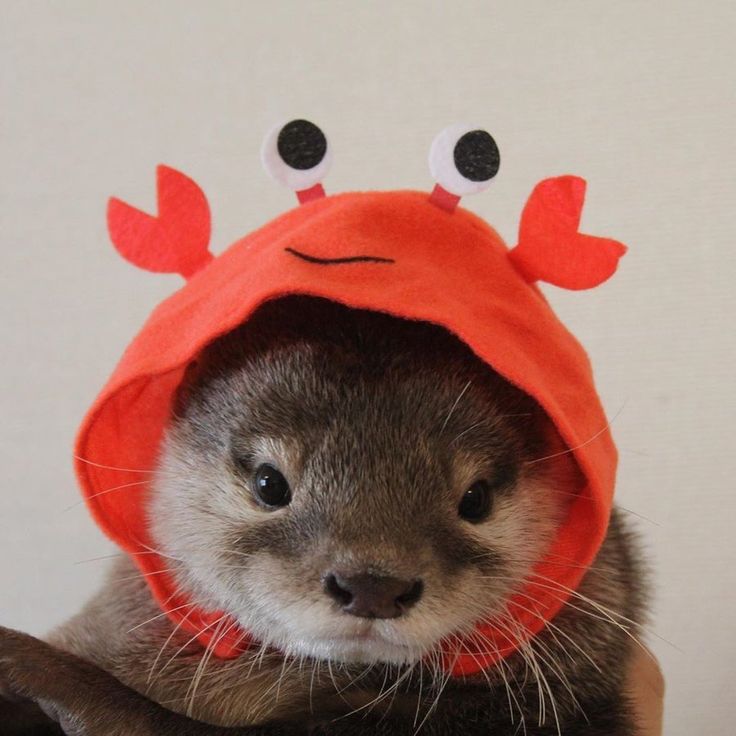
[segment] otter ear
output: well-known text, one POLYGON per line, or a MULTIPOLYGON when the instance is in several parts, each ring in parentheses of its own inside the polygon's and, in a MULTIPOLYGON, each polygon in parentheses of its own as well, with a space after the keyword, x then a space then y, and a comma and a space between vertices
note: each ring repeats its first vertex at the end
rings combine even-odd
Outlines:
POLYGON ((510 251, 509 258, 516 269, 528 282, 543 281, 568 289, 577 290, 592 288, 607 280, 615 272, 620 258, 626 251, 626 246, 614 240, 582 234, 578 231, 585 195, 586 183, 583 178, 572 176, 563 176, 544 180, 536 185, 523 210, 519 230, 519 240, 517 246, 510 251))
POLYGON ((178 273, 188 280, 214 258, 208 250, 211 228, 209 207, 204 193, 192 179, 169 167, 160 164, 157 168, 157 182, 158 216, 150 215, 116 198, 109 199, 107 214, 108 230, 114 245, 124 258, 139 267, 153 272, 178 273))

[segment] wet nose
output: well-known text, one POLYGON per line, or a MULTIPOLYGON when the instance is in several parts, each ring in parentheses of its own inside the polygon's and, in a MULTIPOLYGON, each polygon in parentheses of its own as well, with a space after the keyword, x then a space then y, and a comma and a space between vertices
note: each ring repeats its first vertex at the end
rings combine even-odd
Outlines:
POLYGON ((391 577, 368 574, 344 575, 337 572, 330 572, 324 578, 324 591, 339 604, 344 612, 356 616, 366 618, 381 618, 386 619, 399 617, 419 601, 423 592, 423 584, 421 580, 409 581, 391 577))

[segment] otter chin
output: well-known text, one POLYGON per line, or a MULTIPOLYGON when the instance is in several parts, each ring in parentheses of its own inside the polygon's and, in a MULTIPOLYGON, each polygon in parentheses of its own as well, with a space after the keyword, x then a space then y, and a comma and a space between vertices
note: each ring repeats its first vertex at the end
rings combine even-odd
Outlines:
POLYGON ((287 650, 285 654, 295 656, 306 656, 349 664, 355 663, 364 664, 386 663, 399 664, 411 664, 421 658, 420 650, 394 640, 390 637, 376 631, 371 627, 363 631, 319 639, 290 640, 291 651, 287 650))

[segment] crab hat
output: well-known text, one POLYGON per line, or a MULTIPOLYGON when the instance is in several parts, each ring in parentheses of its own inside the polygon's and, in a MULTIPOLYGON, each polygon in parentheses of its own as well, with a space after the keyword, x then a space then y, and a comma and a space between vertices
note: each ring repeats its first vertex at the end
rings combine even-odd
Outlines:
POLYGON ((108 203, 108 227, 113 244, 128 261, 150 271, 182 274, 187 283, 157 306, 129 347, 83 421, 76 443, 76 472, 89 508, 102 530, 135 560, 161 609, 179 626, 220 657, 236 657, 252 644, 250 636, 222 612, 196 608, 167 571, 167 562, 157 553, 147 525, 147 500, 162 438, 171 414, 173 397, 187 367, 210 341, 244 323, 264 302, 292 294, 312 295, 355 307, 438 324, 457 336, 498 373, 535 399, 550 417, 576 461, 584 480, 546 557, 538 563, 530 580, 508 603, 507 612, 516 625, 511 628, 486 620, 476 623, 493 652, 480 653, 460 636, 447 641, 445 666, 454 676, 477 672, 514 651, 552 619, 578 585, 604 540, 611 508, 617 456, 584 350, 557 318, 535 283, 542 281, 575 290, 592 288, 611 277, 626 247, 615 241, 578 232, 586 181, 572 175, 546 179, 535 186, 522 212, 517 245, 510 249, 487 223, 457 205, 462 196, 485 190, 499 169, 499 150, 488 132, 462 124, 445 129, 432 143, 429 165, 436 183, 433 191, 370 191, 326 196, 321 182, 331 161, 331 149, 321 129, 306 120, 292 120, 268 134, 261 155, 268 173, 296 192, 300 205, 241 238, 215 258, 209 250, 210 214, 205 195, 192 179, 164 165, 157 168, 158 215, 149 215, 113 197, 108 203))

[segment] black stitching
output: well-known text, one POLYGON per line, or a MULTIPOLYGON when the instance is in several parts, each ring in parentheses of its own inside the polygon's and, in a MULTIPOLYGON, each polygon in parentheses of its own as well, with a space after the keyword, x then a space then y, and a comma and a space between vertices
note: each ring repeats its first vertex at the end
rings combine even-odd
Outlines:
POLYGON ((285 247, 285 251, 301 259, 310 263, 322 265, 331 265, 364 262, 393 264, 396 260, 382 257, 364 255, 335 258, 322 258, 318 257, 298 251, 290 247, 285 247))

